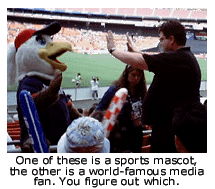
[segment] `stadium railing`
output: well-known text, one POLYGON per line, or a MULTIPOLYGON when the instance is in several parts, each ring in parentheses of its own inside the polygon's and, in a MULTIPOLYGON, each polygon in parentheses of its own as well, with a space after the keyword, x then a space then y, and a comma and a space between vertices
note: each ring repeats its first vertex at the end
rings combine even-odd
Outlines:
MULTIPOLYGON (((21 153, 22 151, 20 147, 12 150, 8 149, 7 148, 7 153, 21 153)), ((49 146, 49 152, 52 153, 57 153, 57 145, 53 145, 49 146)), ((7 146, 12 145, 20 145, 21 144, 19 140, 16 141, 8 142, 7 141, 7 146)))

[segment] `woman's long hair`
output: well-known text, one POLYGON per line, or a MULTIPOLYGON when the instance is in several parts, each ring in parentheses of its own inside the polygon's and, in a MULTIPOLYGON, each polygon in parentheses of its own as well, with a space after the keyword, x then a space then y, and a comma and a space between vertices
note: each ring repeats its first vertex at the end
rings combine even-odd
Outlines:
MULTIPOLYGON (((116 90, 119 90, 120 88, 124 88, 128 89, 128 75, 131 71, 135 69, 136 68, 132 68, 132 67, 127 65, 121 76, 120 76, 118 80, 117 80, 112 83, 116 86, 116 90)), ((143 74, 141 79, 139 83, 135 86, 135 93, 137 94, 141 94, 139 95, 143 98, 142 99, 145 97, 147 90, 146 84, 144 71, 142 70, 141 70, 143 74)))

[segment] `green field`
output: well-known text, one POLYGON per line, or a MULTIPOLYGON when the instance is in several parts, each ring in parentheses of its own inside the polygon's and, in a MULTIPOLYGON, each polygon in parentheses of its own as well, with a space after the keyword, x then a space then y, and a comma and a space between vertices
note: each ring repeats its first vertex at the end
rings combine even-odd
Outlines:
MULTIPOLYGON (((121 75, 125 67, 125 64, 119 61, 118 59, 114 58, 109 54, 86 54, 70 52, 68 52, 58 58, 62 62, 67 63, 68 67, 66 71, 63 73, 63 77, 62 88, 73 88, 76 86, 75 85, 72 81, 75 77, 77 73, 81 73, 84 83, 81 87, 91 87, 90 82, 93 76, 99 77, 99 81, 100 85, 98 86, 108 86, 121 75)), ((199 64, 202 72, 202 80, 207 80, 207 60, 203 59, 198 59, 199 64)), ((147 71, 145 71, 145 75, 147 84, 151 83, 151 82, 153 78, 154 74, 147 71)), ((13 91, 17 89, 17 86, 12 86, 11 88, 7 87, 8 91, 13 91)))

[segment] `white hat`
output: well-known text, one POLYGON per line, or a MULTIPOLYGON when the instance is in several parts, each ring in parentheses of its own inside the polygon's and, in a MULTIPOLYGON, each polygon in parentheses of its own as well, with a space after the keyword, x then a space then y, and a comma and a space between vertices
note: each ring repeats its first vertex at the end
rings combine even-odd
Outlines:
POLYGON ((109 153, 110 151, 110 144, 108 139, 104 137, 104 128, 101 122, 91 117, 85 117, 85 116, 74 120, 68 127, 66 133, 63 134, 58 143, 57 150, 58 153, 66 153, 87 152, 91 152, 96 153, 94 152, 103 153, 109 153))

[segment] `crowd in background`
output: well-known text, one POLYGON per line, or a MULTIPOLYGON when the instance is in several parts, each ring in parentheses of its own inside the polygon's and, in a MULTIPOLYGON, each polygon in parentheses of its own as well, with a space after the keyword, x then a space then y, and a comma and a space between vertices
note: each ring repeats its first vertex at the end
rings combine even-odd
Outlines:
MULTIPOLYGON (((76 52, 80 52, 84 50, 104 50, 107 48, 106 45, 106 32, 89 30, 86 30, 74 28, 68 28, 62 27, 61 31, 55 35, 53 40, 56 41, 66 41, 71 43, 74 51, 76 52)), ((44 27, 44 25, 35 24, 27 23, 22 23, 10 21, 8 21, 7 24, 7 43, 12 43, 19 32, 25 29, 30 28, 38 30, 44 27)), ((133 38, 136 46, 140 49, 144 49, 154 47, 158 45, 159 39, 158 37, 152 37, 134 36, 133 38)), ((126 39, 125 35, 119 34, 115 34, 116 40, 119 48, 123 50, 127 48, 125 44, 126 43, 126 39)))
MULTIPOLYGON (((61 31, 55 35, 53 40, 56 41, 66 41, 71 43, 74 52, 78 52, 82 53, 89 52, 89 53, 106 51, 107 47, 106 42, 106 38, 107 32, 88 30, 81 29, 75 28, 70 28, 62 27, 61 31)), ((30 28, 38 30, 44 27, 45 25, 26 23, 21 23, 13 21, 7 21, 7 43, 13 43, 15 38, 18 34, 22 30, 30 28)), ((158 47, 157 46, 159 42, 159 37, 143 36, 138 36, 134 35, 133 38, 133 42, 135 45, 137 49, 142 49, 142 50, 154 47, 158 47)), ((127 48, 126 43, 126 39, 125 35, 121 34, 114 34, 114 35, 118 49, 122 50, 126 50, 127 48)), ((194 55, 198 58, 205 58, 208 56, 205 54, 197 54, 199 55, 194 55)))

